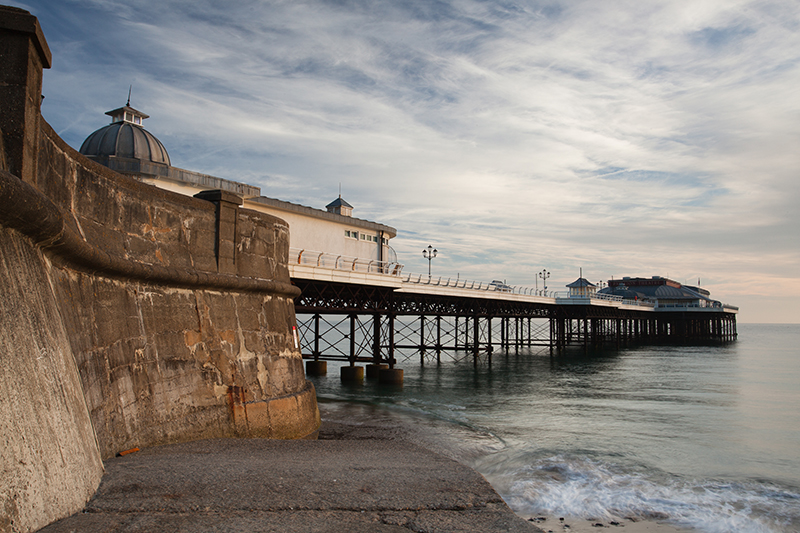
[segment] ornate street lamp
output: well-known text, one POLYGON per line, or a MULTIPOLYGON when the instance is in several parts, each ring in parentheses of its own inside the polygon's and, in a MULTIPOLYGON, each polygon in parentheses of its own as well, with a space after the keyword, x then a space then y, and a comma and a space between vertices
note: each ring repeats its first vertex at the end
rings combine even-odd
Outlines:
POLYGON ((438 250, 433 248, 429 245, 427 249, 423 249, 422 254, 423 252, 423 257, 427 259, 429 263, 429 280, 431 277, 431 262, 433 258, 437 256, 438 250))
POLYGON ((543 288, 544 294, 546 297, 547 287, 547 280, 550 276, 552 274, 545 269, 542 270, 542 271, 538 273, 538 277, 542 279, 543 281, 543 288))

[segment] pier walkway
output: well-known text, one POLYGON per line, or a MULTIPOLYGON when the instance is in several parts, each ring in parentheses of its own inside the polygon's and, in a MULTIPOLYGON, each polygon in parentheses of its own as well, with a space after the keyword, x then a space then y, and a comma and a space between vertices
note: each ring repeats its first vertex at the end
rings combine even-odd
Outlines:
POLYGON ((709 300, 700 300, 693 305, 667 305, 645 300, 627 300, 617 296, 601 294, 580 297, 564 292, 543 291, 528 287, 511 287, 504 284, 404 273, 400 264, 291 249, 288 264, 292 281, 303 292, 295 301, 301 347, 305 357, 316 362, 331 360, 348 361, 352 367, 359 362, 369 363, 376 368, 393 368, 396 362, 418 357, 421 364, 431 361, 441 361, 442 354, 468 353, 476 364, 483 360, 490 361, 494 349, 519 351, 522 347, 539 347, 552 353, 573 347, 590 348, 636 344, 690 344, 735 341, 737 308, 709 300))

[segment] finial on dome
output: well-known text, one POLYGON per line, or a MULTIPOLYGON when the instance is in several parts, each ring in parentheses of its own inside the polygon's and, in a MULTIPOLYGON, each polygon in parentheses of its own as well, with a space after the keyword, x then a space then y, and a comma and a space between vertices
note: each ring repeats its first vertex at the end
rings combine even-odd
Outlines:
POLYGON ((129 92, 127 101, 126 106, 130 106, 130 102, 132 87, 132 83, 129 87, 129 92))

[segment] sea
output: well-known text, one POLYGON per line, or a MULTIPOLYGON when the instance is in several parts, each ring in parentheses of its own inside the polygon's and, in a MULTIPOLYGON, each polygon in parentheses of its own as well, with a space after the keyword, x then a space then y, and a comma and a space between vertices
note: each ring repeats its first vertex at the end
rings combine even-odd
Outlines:
POLYGON ((421 365, 418 355, 397 362, 405 376, 403 387, 383 386, 368 380, 359 385, 342 384, 336 363, 330 362, 327 376, 312 377, 325 418, 345 423, 401 427, 419 444, 459 460, 481 473, 514 511, 523 516, 566 516, 596 520, 650 519, 701 532, 714 533, 740 532, 757 533, 800 532, 800 325, 739 324, 737 341, 721 345, 695 346, 646 346, 586 353, 581 349, 553 356, 547 349, 531 348, 493 353, 490 363, 484 356, 476 367, 470 354, 455 352, 421 365))

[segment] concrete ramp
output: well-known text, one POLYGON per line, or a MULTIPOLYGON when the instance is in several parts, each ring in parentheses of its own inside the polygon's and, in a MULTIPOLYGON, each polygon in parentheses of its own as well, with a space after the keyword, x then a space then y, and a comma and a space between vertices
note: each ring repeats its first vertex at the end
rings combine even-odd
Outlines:
POLYGON ((537 532, 542 531, 512 512, 482 476, 466 466, 402 440, 346 440, 282 441, 255 439, 217 439, 157 447, 107 461, 106 474, 96 495, 83 511, 40 530, 44 533, 83 531, 148 532, 154 531, 229 532, 468 532, 537 532))

